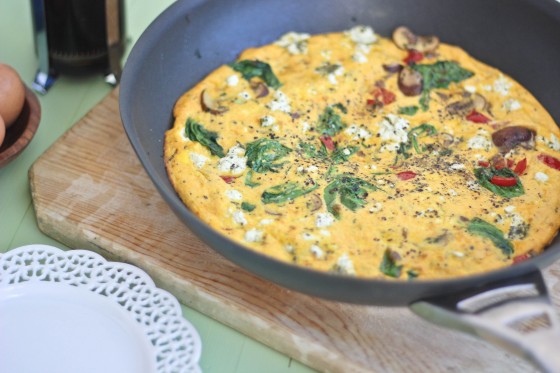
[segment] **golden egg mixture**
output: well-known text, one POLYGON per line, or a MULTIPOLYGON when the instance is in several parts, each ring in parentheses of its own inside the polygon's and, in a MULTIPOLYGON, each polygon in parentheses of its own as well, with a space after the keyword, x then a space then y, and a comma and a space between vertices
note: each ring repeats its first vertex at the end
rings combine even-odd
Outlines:
POLYGON ((417 36, 404 26, 396 29, 391 40, 378 36, 370 27, 358 26, 344 32, 316 35, 288 33, 272 44, 244 51, 236 62, 218 68, 180 98, 174 107, 175 124, 166 134, 164 156, 169 177, 180 198, 200 218, 221 233, 242 244, 266 255, 314 269, 355 276, 409 279, 429 279, 472 274, 515 264, 540 253, 556 234, 560 226, 560 131, 549 114, 528 91, 507 75, 472 58, 460 48, 440 43, 436 36, 417 36))

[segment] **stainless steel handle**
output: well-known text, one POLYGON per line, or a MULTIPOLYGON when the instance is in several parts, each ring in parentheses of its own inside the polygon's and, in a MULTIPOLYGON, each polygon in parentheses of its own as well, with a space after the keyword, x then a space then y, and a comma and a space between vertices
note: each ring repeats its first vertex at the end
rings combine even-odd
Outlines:
POLYGON ((441 298, 419 301, 411 305, 411 309, 417 314, 434 323, 472 334, 510 351, 528 360, 544 372, 560 372, 560 355, 558 351, 560 344, 560 326, 556 312, 552 305, 541 272, 536 270, 527 275, 511 280, 497 282, 476 290, 441 298))

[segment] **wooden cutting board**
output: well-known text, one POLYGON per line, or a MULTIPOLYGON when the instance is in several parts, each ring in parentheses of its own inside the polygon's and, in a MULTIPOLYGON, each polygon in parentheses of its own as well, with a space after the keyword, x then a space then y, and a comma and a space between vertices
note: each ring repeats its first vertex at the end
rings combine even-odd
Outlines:
MULTIPOLYGON (((30 171, 31 190, 39 227, 45 233, 71 247, 89 249, 100 253, 110 259, 132 263, 146 271, 160 287, 167 289, 185 304, 318 370, 336 372, 521 372, 535 371, 529 364, 487 343, 466 335, 434 326, 411 313, 408 309, 350 305, 322 300, 284 289, 251 274, 221 257, 198 240, 177 218, 159 195, 137 159, 122 128, 118 108, 118 89, 111 93, 36 161, 30 171)), ((560 294, 560 267, 558 263, 547 272, 547 280, 553 294, 560 294)))

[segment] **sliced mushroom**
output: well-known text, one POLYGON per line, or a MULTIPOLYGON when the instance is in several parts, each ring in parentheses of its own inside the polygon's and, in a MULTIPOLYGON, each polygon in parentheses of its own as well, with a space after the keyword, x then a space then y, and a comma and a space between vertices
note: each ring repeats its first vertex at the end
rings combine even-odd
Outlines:
POLYGON ((209 112, 212 114, 221 114, 229 110, 228 109, 228 108, 219 104, 216 100, 215 101, 205 89, 201 93, 201 106, 204 112, 209 112))
POLYGON ((416 96, 421 94, 423 87, 423 80, 422 75, 418 72, 406 66, 399 74, 398 82, 398 86, 402 93, 407 96, 416 96))
POLYGON ((446 110, 449 114, 456 115, 460 115, 462 116, 467 114, 473 110, 474 108, 474 101, 470 98, 467 98, 457 101, 451 103, 446 106, 446 110))
POLYGON ((455 139, 453 135, 449 133, 445 132, 441 132, 440 135, 442 139, 442 145, 447 148, 455 142, 455 139))
POLYGON ((269 90, 267 86, 262 82, 251 82, 250 86, 253 90, 254 91, 257 98, 261 98, 266 96, 269 94, 269 90))
POLYGON ((488 111, 489 107, 489 104, 485 97, 480 94, 476 93, 472 95, 473 105, 474 105, 474 109, 478 111, 482 111, 484 110, 488 111))
POLYGON ((382 66, 385 71, 391 73, 395 73, 399 72, 403 69, 403 65, 402 65, 398 63, 391 63, 389 64, 383 64, 382 66))
POLYGON ((320 209, 322 205, 322 199, 316 194, 312 194, 306 203, 307 208, 312 212, 316 211, 320 209))
POLYGON ((413 49, 423 53, 429 53, 435 51, 439 45, 440 42, 438 37, 434 36, 416 36, 409 28, 402 26, 396 29, 393 33, 393 40, 396 45, 401 49, 406 50, 411 50, 413 49))
POLYGON ((505 153, 519 145, 527 149, 534 149, 536 132, 533 130, 523 126, 509 126, 492 133, 492 142, 499 148, 500 152, 505 153))

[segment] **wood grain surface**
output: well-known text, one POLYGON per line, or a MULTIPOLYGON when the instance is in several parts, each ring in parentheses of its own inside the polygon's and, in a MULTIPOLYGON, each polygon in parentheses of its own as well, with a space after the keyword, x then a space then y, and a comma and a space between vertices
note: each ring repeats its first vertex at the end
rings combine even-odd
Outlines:
MULTIPOLYGON (((159 195, 141 166, 129 144, 121 124, 118 109, 118 91, 115 90, 90 112, 36 161, 30 171, 31 189, 39 227, 45 233, 73 248, 83 248, 98 252, 112 260, 126 261, 142 268, 162 287, 170 291, 183 303, 318 370, 332 372, 528 372, 535 371, 528 363, 474 337, 435 326, 419 318, 405 308, 388 308, 352 305, 322 300, 287 290, 255 276, 221 257, 198 240, 175 216, 159 195)), ((545 275, 556 303, 560 293, 560 266, 557 262, 545 275)))

